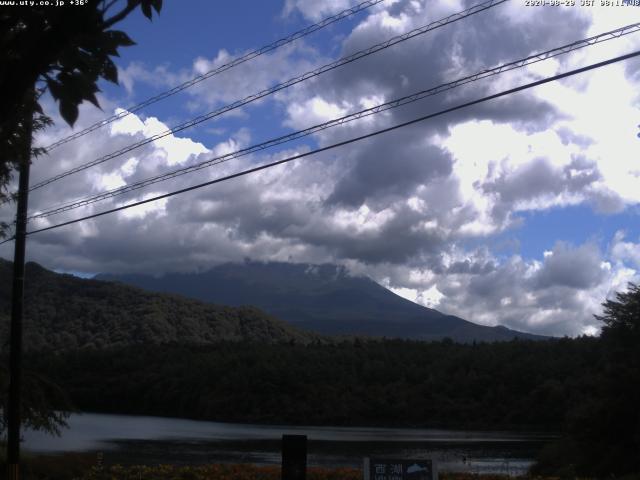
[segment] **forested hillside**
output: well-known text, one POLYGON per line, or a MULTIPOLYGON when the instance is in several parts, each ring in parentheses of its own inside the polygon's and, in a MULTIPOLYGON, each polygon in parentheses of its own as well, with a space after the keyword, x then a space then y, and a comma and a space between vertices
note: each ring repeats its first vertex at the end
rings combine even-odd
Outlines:
MULTIPOLYGON (((591 337, 460 344, 448 339, 436 342, 364 339, 332 340, 299 331, 252 308, 219 307, 174 295, 149 293, 133 287, 57 274, 28 263, 26 299, 27 378, 36 379, 41 388, 26 390, 25 399, 37 406, 52 407, 50 391, 59 393, 61 406, 69 399, 78 410, 105 412, 173 416, 222 421, 332 425, 380 425, 564 431, 563 440, 543 453, 546 472, 601 475, 637 471, 638 436, 640 391, 640 331, 638 327, 640 288, 630 283, 630 291, 604 303, 602 338, 591 337)), ((9 307, 10 263, 0 261, 0 311, 4 313, 4 328, 9 307)), ((0 385, 6 385, 6 376, 0 367, 0 385)))
POLYGON ((428 343, 401 341, 360 341, 331 344, 277 345, 224 343, 213 346, 191 346, 133 347, 108 351, 84 351, 55 356, 34 354, 27 362, 62 386, 81 410, 173 416, 222 421, 309 424, 475 427, 493 429, 505 428, 560 429, 566 414, 583 396, 599 353, 597 339, 583 338, 541 342, 519 341, 490 344, 464 345, 447 342, 428 343))
MULTIPOLYGON (((300 331, 252 307, 228 307, 209 304, 177 295, 153 293, 129 286, 54 273, 34 263, 28 263, 26 268, 24 333, 26 350, 66 350, 88 348, 99 349, 130 345, 156 345, 174 342, 192 344, 208 344, 223 340, 230 341, 247 340, 272 343, 295 341, 305 343, 318 337, 300 331)), ((1 348, 6 348, 10 304, 12 263, 0 259, 0 315, 4 316, 0 329, 1 348)))

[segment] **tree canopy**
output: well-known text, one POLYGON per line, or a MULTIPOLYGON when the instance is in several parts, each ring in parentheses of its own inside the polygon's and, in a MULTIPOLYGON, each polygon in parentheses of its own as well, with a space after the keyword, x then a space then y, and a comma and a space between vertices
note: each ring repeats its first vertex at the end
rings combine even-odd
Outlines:
MULTIPOLYGON (((15 198, 9 186, 14 171, 31 160, 31 155, 44 153, 43 149, 31 149, 31 139, 33 132, 50 125, 51 121, 45 114, 40 103, 41 96, 47 92, 58 102, 61 117, 72 126, 77 121, 79 105, 86 100, 99 107, 97 97, 99 79, 104 79, 114 83, 118 83, 118 70, 112 59, 120 48, 135 44, 126 33, 112 28, 139 7, 150 20, 154 9, 158 14, 162 7, 162 0, 116 0, 82 1, 66 9, 39 2, 35 5, 5 5, 0 12, 0 204, 15 198)), ((61 391, 41 376, 26 375, 23 387, 24 395, 21 403, 23 423, 32 427, 53 431, 64 423, 64 414, 59 412, 65 405, 61 391)), ((4 428, 5 398, 0 394, 0 431, 4 428)), ((0 385, 3 393, 6 389, 7 375, 0 367, 0 385)), ((0 237, 5 235, 7 224, 1 223, 0 237)))
POLYGON ((602 328, 602 335, 605 337, 618 336, 618 335, 636 337, 640 334, 640 286, 629 282, 627 291, 617 292, 615 300, 608 300, 602 304, 603 308, 603 315, 595 317, 604 324, 602 328))
POLYGON ((47 90, 58 103, 61 117, 72 126, 78 118, 78 106, 86 100, 99 107, 96 95, 99 91, 98 80, 103 79, 114 83, 118 83, 118 70, 112 58, 118 56, 119 48, 134 45, 133 40, 124 32, 112 28, 139 7, 144 15, 151 20, 154 10, 159 13, 162 7, 162 0, 104 0, 100 1, 87 1, 69 8, 53 8, 49 6, 5 6, 0 12, 0 139, 0 202, 12 199, 8 186, 15 170, 24 157, 25 125, 35 117, 40 123, 36 127, 45 126, 47 122, 38 99, 47 90))
POLYGON ((595 317, 603 323, 599 346, 600 353, 592 369, 592 374, 582 390, 580 400, 573 405, 566 418, 566 437, 547 451, 543 463, 554 468, 539 473, 565 474, 572 477, 577 474, 605 476, 620 475, 640 472, 640 367, 640 286, 630 282, 626 291, 618 292, 613 299, 606 300, 603 304, 603 314, 595 317))

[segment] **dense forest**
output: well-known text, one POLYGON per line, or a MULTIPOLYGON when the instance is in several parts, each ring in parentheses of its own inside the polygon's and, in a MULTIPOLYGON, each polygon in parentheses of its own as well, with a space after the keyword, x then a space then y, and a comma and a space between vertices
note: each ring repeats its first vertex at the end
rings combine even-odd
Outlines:
MULTIPOLYGON (((172 416, 221 421, 331 425, 378 425, 542 430, 562 433, 563 438, 543 451, 537 472, 559 475, 608 475, 640 471, 640 288, 634 286, 604 304, 602 336, 592 337, 461 344, 448 339, 432 342, 386 339, 328 338, 298 330, 250 307, 233 308, 212 305, 174 295, 149 293, 132 287, 56 274, 31 263, 27 290, 25 378, 24 393, 25 418, 34 426, 51 426, 52 409, 172 416)), ((6 351, 0 350, 0 392, 6 392, 6 351)), ((8 286, 0 283, 0 315, 8 310, 8 286)), ((7 267, 8 262, 0 262, 0 275, 7 267)), ((6 399, 0 393, 0 409, 6 399)))
POLYGON ((461 345, 448 341, 425 343, 396 340, 303 345, 295 344, 222 343, 210 346, 169 345, 131 347, 106 351, 77 351, 57 355, 33 354, 24 361, 33 369, 53 380, 65 390, 79 409, 90 411, 161 415, 225 421, 278 423, 431 426, 496 428, 558 429, 570 408, 580 400, 600 355, 597 341, 591 338, 539 342, 523 341, 491 344, 461 345))
POLYGON ((592 475, 605 476, 640 471, 640 343, 637 328, 622 328, 613 324, 604 328, 602 337, 470 344, 458 344, 448 340, 429 343, 398 340, 377 340, 302 344, 291 341, 283 343, 222 342, 212 345, 167 344, 56 353, 33 352, 24 359, 32 373, 53 381, 69 396, 74 408, 86 411, 158 415, 222 421, 305 424, 422 426, 429 427, 544 430, 562 433, 562 437, 543 451, 536 472, 557 475, 592 475))

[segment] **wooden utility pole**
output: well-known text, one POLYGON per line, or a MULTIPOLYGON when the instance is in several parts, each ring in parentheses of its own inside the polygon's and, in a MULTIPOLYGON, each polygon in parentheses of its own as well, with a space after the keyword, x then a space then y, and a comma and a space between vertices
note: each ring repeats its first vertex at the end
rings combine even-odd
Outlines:
POLYGON ((19 182, 17 204, 13 273, 12 305, 10 331, 9 385, 8 400, 8 431, 7 452, 8 480, 19 480, 20 451, 21 395, 21 370, 24 291, 24 282, 27 216, 29 185, 30 159, 31 155, 33 118, 33 103, 35 99, 31 91, 25 99, 25 115, 23 121, 24 146, 19 165, 19 182))

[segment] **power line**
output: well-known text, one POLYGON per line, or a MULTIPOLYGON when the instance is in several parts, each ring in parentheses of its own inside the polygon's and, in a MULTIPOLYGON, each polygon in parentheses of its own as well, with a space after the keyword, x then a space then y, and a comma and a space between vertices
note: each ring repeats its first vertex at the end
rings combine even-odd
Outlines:
POLYGON ((249 169, 230 175, 143 200, 72 220, 27 232, 30 235, 58 228, 138 206, 158 200, 163 199, 243 176, 322 152, 369 138, 414 124, 481 103, 508 95, 554 81, 635 57, 640 55, 640 51, 631 53, 593 64, 550 77, 526 84, 495 94, 487 96, 405 122, 356 137, 324 147, 249 169))
POLYGON ((456 13, 401 35, 393 37, 385 41, 335 61, 244 98, 213 111, 195 118, 165 131, 79 166, 40 182, 31 187, 30 191, 43 187, 58 180, 100 164, 172 134, 189 128, 277 92, 362 58, 368 56, 415 37, 504 3, 509 0, 489 0, 461 12, 456 13))
POLYGON ((0 242, 0 245, 2 245, 11 241, 15 240, 15 235, 12 236, 0 242))
POLYGON ((47 146, 46 150, 51 150, 59 146, 81 137, 100 128, 125 117, 148 106, 178 93, 220 73, 291 43, 338 21, 367 9, 386 0, 367 0, 355 6, 328 17, 315 24, 306 27, 272 43, 252 51, 240 57, 235 58, 220 66, 183 83, 175 87, 150 98, 123 111, 106 118, 80 131, 63 138, 47 146))
POLYGON ((82 198, 67 202, 57 207, 30 216, 29 220, 47 217, 131 192, 159 182, 183 175, 215 165, 300 138, 371 115, 412 103, 448 90, 456 88, 462 85, 539 62, 589 46, 636 32, 640 30, 640 23, 635 23, 607 32, 574 42, 495 67, 425 90, 420 91, 400 98, 301 130, 242 149, 209 159, 200 163, 160 174, 128 185, 82 198))

